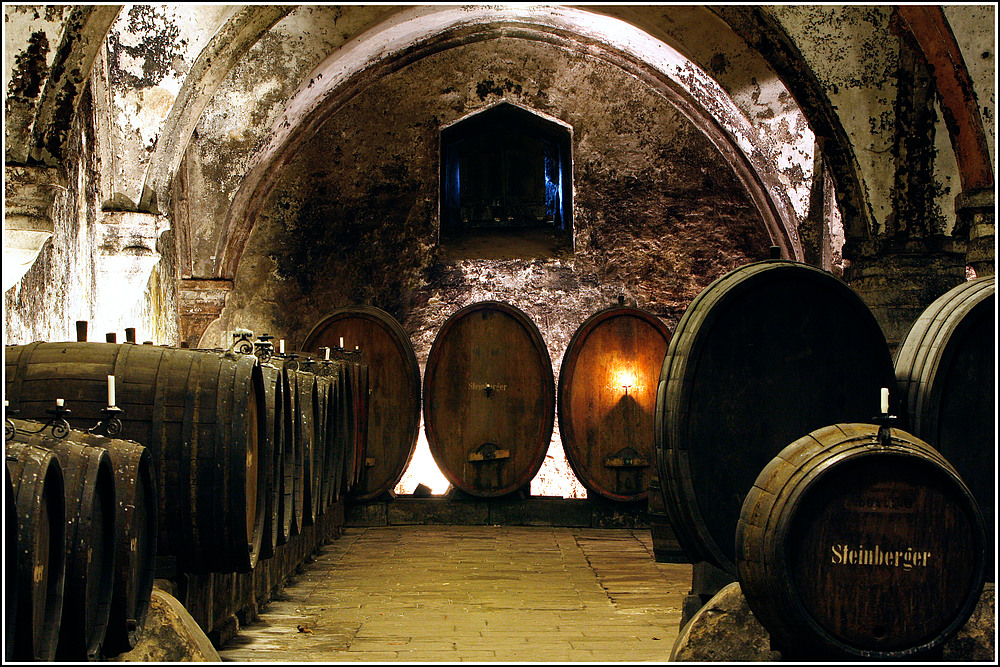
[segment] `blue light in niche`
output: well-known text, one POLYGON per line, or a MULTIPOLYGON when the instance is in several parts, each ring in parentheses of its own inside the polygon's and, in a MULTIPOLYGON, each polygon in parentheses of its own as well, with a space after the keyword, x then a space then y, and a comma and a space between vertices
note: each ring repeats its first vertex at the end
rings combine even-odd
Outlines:
POLYGON ((562 228, 562 182, 559 155, 559 146, 546 141, 544 148, 544 172, 545 206, 547 222, 551 221, 556 227, 562 228))

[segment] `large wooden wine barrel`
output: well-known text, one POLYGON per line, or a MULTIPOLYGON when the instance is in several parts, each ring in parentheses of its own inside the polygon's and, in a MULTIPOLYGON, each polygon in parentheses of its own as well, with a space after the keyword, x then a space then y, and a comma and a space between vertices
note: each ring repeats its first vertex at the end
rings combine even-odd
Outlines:
POLYGON ((985 534, 982 516, 971 493, 950 464, 928 444, 904 431, 891 429, 884 440, 878 436, 878 427, 867 424, 841 424, 818 429, 787 446, 761 471, 743 505, 736 532, 737 574, 751 611, 771 634, 772 646, 780 647, 786 658, 833 659, 916 659, 938 648, 961 629, 976 606, 984 586, 985 534))
POLYGON ((330 446, 330 423, 334 416, 331 412, 332 402, 335 398, 333 382, 329 376, 317 374, 316 379, 317 402, 316 411, 316 429, 315 448, 312 465, 313 488, 316 495, 313 500, 317 517, 325 512, 327 507, 328 483, 326 478, 327 458, 327 451, 330 446))
POLYGON ((567 459, 576 475, 589 490, 612 500, 633 501, 646 499, 655 459, 654 425, 657 381, 670 338, 669 329, 653 314, 636 308, 614 307, 595 313, 580 325, 566 349, 560 371, 558 402, 559 429, 567 459))
MULTIPOLYGON (((90 560, 89 568, 99 574, 75 573, 71 549, 73 529, 82 534, 82 527, 75 525, 71 508, 75 502, 80 506, 89 495, 105 496, 107 481, 95 473, 106 476, 102 462, 87 472, 85 494, 74 490, 72 467, 62 464, 67 490, 67 574, 63 614, 72 614, 74 589, 82 588, 85 596, 95 601, 72 617, 88 622, 90 639, 88 652, 72 660, 94 659, 96 655, 93 606, 103 604, 103 591, 108 587, 112 592, 100 656, 111 657, 133 649, 141 637, 149 605, 155 572, 157 509, 158 501, 151 455, 146 448, 135 442, 93 434, 73 429, 65 437, 69 446, 60 450, 52 446, 65 442, 49 436, 50 431, 42 428, 42 422, 13 419, 16 430, 13 436, 15 441, 55 450, 60 461, 84 458, 78 452, 80 447, 89 447, 89 458, 106 457, 110 463, 114 487, 113 524, 105 517, 99 522, 113 528, 113 534, 92 542, 114 546, 112 581, 105 581, 100 563, 108 561, 107 553, 99 552, 98 557, 86 556, 86 551, 77 546, 78 560, 90 560)), ((73 632, 80 633, 84 626, 77 623, 73 632)), ((60 636, 60 646, 68 637, 60 636)), ((76 571, 83 567, 77 562, 76 571)), ((101 504, 107 506, 106 498, 101 504)))
POLYGON ((37 422, 19 422, 22 427, 15 430, 14 441, 36 446, 53 452, 59 461, 64 477, 66 528, 65 537, 65 576, 63 596, 62 619, 56 653, 57 661, 89 661, 100 660, 111 608, 115 570, 116 504, 114 472, 109 454, 105 449, 47 435, 48 428, 37 434, 45 425, 37 422))
POLYGON ((554 421, 555 388, 550 356, 538 329, 525 313, 510 304, 488 301, 466 306, 452 315, 441 328, 430 350, 424 378, 424 424, 431 454, 446 478, 458 489, 474 496, 497 497, 517 491, 528 485, 541 466, 551 438, 554 421))
MULTIPOLYGON (((892 358, 882 332, 866 304, 844 283, 828 273, 803 264, 773 260, 746 265, 714 281, 691 302, 675 329, 661 370, 657 400, 656 442, 659 478, 665 496, 667 512, 677 538, 694 562, 706 561, 735 576, 734 532, 742 503, 759 471, 788 443, 817 428, 832 423, 869 421, 879 412, 881 388, 895 386, 892 358)), ((890 396, 894 414, 900 415, 895 394, 890 396)))
POLYGON ((303 498, 302 469, 303 463, 297 385, 295 373, 298 368, 298 361, 290 356, 273 355, 268 363, 279 370, 284 393, 285 421, 283 439, 280 516, 278 541, 283 544, 299 533, 302 527, 303 498))
POLYGON ((987 581, 995 581, 995 565, 996 403, 995 382, 996 360, 996 329, 995 276, 965 282, 945 293, 928 307, 911 327, 896 355, 896 376, 899 391, 905 399, 910 420, 910 431, 939 450, 955 468, 972 491, 983 513, 988 534, 987 581))
POLYGON ((64 398, 73 418, 95 424, 107 402, 107 376, 115 375, 118 407, 123 408, 121 437, 142 443, 152 451, 160 496, 158 554, 174 557, 178 568, 187 571, 249 571, 257 560, 262 534, 267 460, 260 461, 258 442, 264 419, 262 375, 255 356, 169 348, 149 345, 67 342, 7 346, 5 353, 7 399, 22 418, 45 418, 55 396, 64 398))
POLYGON ((366 449, 360 481, 352 496, 357 500, 369 500, 394 489, 411 461, 419 433, 420 411, 420 377, 419 368, 409 335, 392 315, 378 308, 370 306, 353 306, 337 310, 317 324, 306 338, 305 350, 318 350, 322 347, 340 347, 342 343, 348 349, 360 348, 362 358, 369 368, 371 392, 369 396, 366 449))
POLYGON ((357 386, 357 390, 354 395, 355 400, 354 407, 355 411, 356 435, 355 445, 356 453, 354 476, 352 490, 360 488, 367 460, 367 451, 369 412, 370 382, 370 370, 368 365, 359 361, 353 365, 357 386))
POLYGON ((354 469, 357 449, 356 442, 357 417, 355 410, 354 391, 351 380, 350 364, 346 361, 338 359, 323 362, 324 372, 336 380, 336 400, 335 411, 337 416, 336 427, 333 439, 335 443, 328 461, 332 481, 331 488, 332 500, 338 500, 346 495, 351 486, 351 478, 354 469))
POLYGON ((344 463, 346 459, 345 451, 348 445, 348 430, 351 417, 351 410, 347 403, 347 393, 345 387, 347 380, 346 364, 333 360, 324 360, 321 365, 321 372, 329 381, 329 392, 327 430, 327 443, 323 492, 327 506, 341 499, 344 488, 344 463))
POLYGON ((21 443, 7 442, 5 446, 8 468, 13 482, 17 516, 18 570, 7 583, 18 587, 18 603, 14 634, 13 659, 19 661, 54 661, 61 624, 65 570, 65 521, 63 476, 57 457, 49 450, 21 443))

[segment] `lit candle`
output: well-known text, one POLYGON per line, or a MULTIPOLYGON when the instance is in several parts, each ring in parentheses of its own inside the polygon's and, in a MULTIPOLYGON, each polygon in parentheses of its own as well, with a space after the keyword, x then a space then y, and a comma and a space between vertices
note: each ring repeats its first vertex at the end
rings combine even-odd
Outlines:
POLYGON ((284 339, 280 339, 279 344, 279 353, 284 355, 285 351, 285 343, 284 339))
POLYGON ((884 387, 881 390, 881 414, 889 414, 889 389, 884 387))
POLYGON ((329 361, 330 357, 330 349, 331 348, 328 347, 324 348, 324 356, 326 361, 329 361))
POLYGON ((115 375, 107 375, 108 391, 108 406, 113 408, 116 404, 115 387, 115 375))
POLYGON ((339 346, 342 350, 344 347, 344 341, 343 337, 340 337, 339 340, 339 346))
POLYGON ((59 407, 63 407, 64 405, 64 399, 62 398, 57 398, 56 400, 55 398, 56 406, 59 407))

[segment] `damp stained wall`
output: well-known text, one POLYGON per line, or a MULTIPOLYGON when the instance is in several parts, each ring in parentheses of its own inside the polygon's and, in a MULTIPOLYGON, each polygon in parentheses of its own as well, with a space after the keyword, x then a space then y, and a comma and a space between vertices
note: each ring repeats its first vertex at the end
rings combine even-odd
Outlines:
POLYGON ((846 131, 853 139, 854 152, 864 183, 865 193, 874 221, 881 226, 892 212, 891 201, 894 174, 890 156, 894 135, 895 72, 898 66, 898 38, 889 28, 892 6, 775 5, 766 7, 783 26, 828 94, 846 131))
POLYGON ((265 139, 273 123, 283 110, 288 99, 316 65, 354 36, 398 10, 392 7, 299 6, 270 29, 231 70, 202 113, 169 198, 175 219, 184 220, 178 227, 179 242, 186 251, 182 253, 180 271, 183 277, 212 277, 215 271, 212 253, 218 239, 219 223, 225 218, 232 199, 241 182, 252 154, 265 139))
POLYGON ((5 142, 7 162, 18 161, 19 155, 12 155, 12 151, 28 146, 32 119, 64 30, 64 22, 71 10, 71 6, 37 6, 4 4, 4 45, 5 142))
POLYGON ((108 133, 109 149, 105 157, 112 163, 106 166, 111 199, 118 195, 126 199, 114 202, 116 206, 128 208, 139 203, 148 168, 166 119, 193 63, 215 33, 237 10, 236 6, 191 4, 177 5, 134 4, 124 6, 106 38, 106 67, 109 121, 108 133))

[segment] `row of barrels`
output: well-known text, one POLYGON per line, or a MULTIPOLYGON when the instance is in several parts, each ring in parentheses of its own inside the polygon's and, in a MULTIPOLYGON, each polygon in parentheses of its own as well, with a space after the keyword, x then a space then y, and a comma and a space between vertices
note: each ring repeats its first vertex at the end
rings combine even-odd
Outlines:
MULTIPOLYGON (((138 538, 101 540, 107 550, 120 542, 134 549, 143 544, 156 565, 131 571, 175 578, 188 573, 248 573, 291 539, 305 531, 363 478, 367 405, 367 367, 357 355, 334 351, 334 358, 317 361, 303 355, 269 355, 268 360, 222 350, 192 350, 145 345, 77 342, 6 346, 6 394, 9 414, 45 420, 53 413, 76 424, 106 423, 109 412, 118 419, 117 439, 102 439, 141 448, 148 463, 147 479, 136 488, 136 476, 112 475, 122 499, 131 494, 155 496, 138 538), (53 409, 53 396, 65 405, 53 409)), ((52 641, 69 646, 81 623, 62 625, 35 609, 23 633, 22 655, 51 660, 52 641)), ((127 620, 130 644, 97 641, 99 623, 88 623, 88 650, 72 659, 90 659, 131 649, 142 629, 142 614, 132 613, 127 620)), ((56 526, 45 505, 25 505, 15 525, 34 536, 25 545, 41 541, 39 525, 56 526)), ((8 428, 13 438, 7 442, 8 468, 14 466, 30 430, 45 432, 46 428, 8 428)), ((85 582, 90 608, 102 588, 94 577, 74 576, 66 582, 67 608, 77 581, 85 582)), ((81 491, 64 483, 66 496, 52 492, 67 509, 81 504, 81 491)), ((96 453, 101 437, 71 429, 72 437, 96 453)), ((61 586, 53 560, 49 593, 41 595, 52 606, 59 597, 52 593, 61 586)), ((23 559, 28 584, 48 571, 23 559)), ((111 560, 95 557, 90 547, 90 570, 111 560)), ((67 531, 77 524, 76 514, 64 512, 67 531)), ((50 435, 31 447, 60 442, 50 435)), ((148 605, 148 586, 135 603, 148 605)), ((59 451, 82 447, 62 441, 59 451)), ((101 507, 114 507, 103 495, 101 507)), ((37 582, 26 590, 41 591, 37 582)))
MULTIPOLYGON (((514 492, 529 484, 544 460, 553 430, 557 399, 550 356, 538 328, 524 312, 508 303, 485 301, 460 309, 444 323, 431 348, 422 383, 410 338, 392 315, 370 305, 342 308, 319 322, 305 339, 304 349, 314 351, 344 339, 360 341, 372 374, 367 459, 370 467, 353 500, 366 501, 392 491, 411 460, 418 436, 422 397, 424 425, 431 453, 445 477, 457 488, 476 497, 496 497, 514 492)), ((669 339, 669 331, 655 315, 635 308, 617 307, 597 313, 580 326, 563 360, 557 404, 565 452, 575 473, 590 490, 613 500, 634 501, 646 498, 653 465, 653 421, 655 402, 655 379, 669 339)))
POLYGON ((99 422, 112 397, 105 392, 109 381, 116 382, 121 436, 143 444, 150 450, 156 472, 160 515, 158 565, 188 572, 249 572, 260 557, 310 523, 334 501, 349 491, 361 477, 366 434, 367 368, 352 355, 320 362, 293 354, 273 356, 264 364, 255 356, 220 350, 194 350, 147 345, 79 342, 37 343, 5 348, 6 393, 10 411, 22 418, 45 418, 55 396, 63 399, 74 420, 99 422))
POLYGON ((938 299, 913 326, 894 360, 872 312, 847 285, 825 272, 802 264, 773 260, 744 266, 716 280, 692 302, 679 322, 662 363, 657 392, 655 434, 657 471, 663 509, 681 546, 693 563, 706 562, 738 579, 753 612, 772 635, 772 645, 794 658, 905 658, 930 655, 959 630, 975 607, 995 553, 986 525, 992 523, 995 473, 994 447, 995 281, 991 278, 967 282, 938 299))
POLYGON ((7 517, 5 602, 7 623, 5 660, 84 661, 101 659, 132 650, 141 635, 153 586, 157 515, 156 483, 150 453, 138 443, 70 429, 63 438, 50 434, 46 423, 9 419, 6 424, 7 517))

